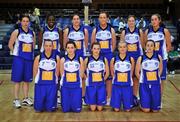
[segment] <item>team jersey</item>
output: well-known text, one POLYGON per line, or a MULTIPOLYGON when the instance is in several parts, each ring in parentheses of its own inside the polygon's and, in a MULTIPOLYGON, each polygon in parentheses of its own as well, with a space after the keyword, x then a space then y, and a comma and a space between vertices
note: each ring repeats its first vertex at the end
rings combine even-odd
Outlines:
POLYGON ((44 46, 43 48, 44 42, 45 39, 49 39, 53 41, 53 49, 59 52, 60 52, 60 45, 59 41, 60 39, 59 30, 55 25, 54 27, 51 31, 51 29, 49 29, 46 25, 43 30, 43 40, 41 48, 41 52, 45 51, 44 50, 44 46))
POLYGON ((101 53, 111 53, 112 51, 112 36, 111 27, 108 23, 107 25, 108 26, 104 29, 101 28, 100 25, 96 27, 96 33, 95 38, 96 36, 96 41, 100 43, 101 49, 101 53))
POLYGON ((136 56, 137 58, 141 55, 143 54, 142 48, 140 40, 140 33, 138 28, 135 28, 133 32, 131 32, 129 28, 126 28, 125 31, 125 41, 127 44, 128 53, 131 57, 135 57, 136 56))
POLYGON ((85 41, 84 43, 85 34, 84 30, 85 30, 83 26, 79 26, 81 27, 77 30, 74 29, 73 26, 71 26, 69 27, 68 38, 69 40, 73 40, 75 42, 76 46, 76 53, 81 56, 85 56, 86 54, 85 41))
POLYGON ((33 43, 34 43, 33 41, 34 35, 32 30, 28 29, 28 31, 26 32, 21 28, 19 28, 18 31, 18 35, 16 40, 15 43, 13 51, 13 55, 16 56, 18 56, 28 60, 33 60, 34 56, 33 43))
POLYGON ((56 74, 56 67, 57 63, 56 56, 57 56, 55 52, 52 53, 50 57, 47 57, 45 54, 45 52, 42 52, 40 55, 40 57, 39 62, 37 75, 35 77, 35 84, 57 84, 58 82, 58 78, 56 74))
POLYGON ((152 84, 160 84, 161 80, 160 82, 159 66, 160 62, 158 55, 159 54, 154 53, 152 57, 150 58, 145 55, 142 56, 141 65, 142 63, 141 70, 140 78, 139 82, 141 83, 152 84))
POLYGON ((65 58, 64 65, 64 72, 61 78, 60 85, 64 87, 73 88, 77 88, 82 87, 82 80, 80 76, 80 57, 77 55, 74 56, 74 58, 70 59, 67 55, 63 58, 65 58))
POLYGON ((114 76, 112 82, 112 84, 116 85, 125 86, 131 86, 133 85, 131 71, 131 65, 130 56, 126 55, 127 56, 123 59, 120 58, 119 54, 117 54, 114 58, 114 76))
POLYGON ((88 57, 87 67, 86 72, 87 73, 86 86, 91 86, 100 85, 104 85, 105 83, 104 77, 105 73, 105 58, 103 56, 99 56, 98 59, 96 59, 92 56, 88 57))
POLYGON ((153 40, 155 43, 155 52, 156 52, 161 56, 163 60, 167 59, 167 55, 166 44, 165 36, 164 29, 163 27, 158 27, 160 28, 156 31, 154 31, 153 27, 150 27, 148 30, 147 39, 149 40, 153 40))

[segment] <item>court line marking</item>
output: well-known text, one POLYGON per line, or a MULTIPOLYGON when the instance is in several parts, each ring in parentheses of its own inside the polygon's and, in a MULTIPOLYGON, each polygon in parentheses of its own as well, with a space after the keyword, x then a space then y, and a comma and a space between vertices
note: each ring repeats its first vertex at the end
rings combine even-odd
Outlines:
POLYGON ((168 80, 174 87, 180 94, 180 89, 170 80, 168 80))

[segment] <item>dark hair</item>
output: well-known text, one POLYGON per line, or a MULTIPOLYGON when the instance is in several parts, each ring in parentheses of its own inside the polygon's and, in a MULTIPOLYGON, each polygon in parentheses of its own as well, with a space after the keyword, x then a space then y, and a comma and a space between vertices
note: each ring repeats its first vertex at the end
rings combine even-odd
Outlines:
POLYGON ((52 42, 52 43, 54 42, 50 39, 44 39, 44 45, 46 41, 47 42, 52 42))
POLYGON ((75 49, 76 47, 76 45, 74 41, 73 40, 69 40, 66 44, 66 49, 67 47, 67 45, 70 44, 74 45, 75 49))
POLYGON ((109 18, 109 14, 105 11, 100 11, 99 15, 102 14, 106 14, 107 18, 109 18))
POLYGON ((94 45, 99 45, 101 49, 100 43, 98 42, 93 42, 91 46, 91 50, 92 49, 94 45))
POLYGON ((152 14, 151 18, 153 16, 157 16, 160 21, 162 21, 161 16, 160 14, 156 13, 157 14, 152 14))
POLYGON ((80 18, 79 14, 77 13, 79 12, 77 12, 73 14, 71 18, 72 20, 74 16, 78 16, 80 18))
POLYGON ((21 17, 20 21, 21 20, 22 22, 23 18, 28 18, 30 22, 30 17, 28 15, 22 14, 21 17))
POLYGON ((129 15, 127 19, 127 20, 132 17, 133 17, 135 21, 136 19, 135 15, 129 15))
POLYGON ((46 21, 48 21, 49 17, 53 17, 56 21, 56 17, 52 14, 48 14, 46 17, 46 21))

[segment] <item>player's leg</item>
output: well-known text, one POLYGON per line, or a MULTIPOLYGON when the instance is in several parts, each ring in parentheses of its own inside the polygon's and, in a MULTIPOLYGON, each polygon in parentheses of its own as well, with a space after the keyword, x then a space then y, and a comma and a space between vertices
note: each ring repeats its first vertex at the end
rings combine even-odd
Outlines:
POLYGON ((106 89, 105 85, 101 85, 103 86, 98 86, 97 89, 97 96, 96 94, 97 98, 97 104, 96 102, 97 106, 98 111, 102 111, 103 109, 103 107, 106 103, 106 89))
POLYGON ((121 103, 121 91, 119 86, 113 85, 112 88, 112 93, 111 98, 110 105, 113 109, 116 113, 117 112, 120 111, 121 103))

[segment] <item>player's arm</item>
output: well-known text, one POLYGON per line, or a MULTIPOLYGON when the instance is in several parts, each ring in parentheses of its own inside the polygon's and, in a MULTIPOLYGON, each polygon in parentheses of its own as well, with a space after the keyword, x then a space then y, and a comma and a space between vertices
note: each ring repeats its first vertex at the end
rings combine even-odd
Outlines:
POLYGON ((120 36, 121 41, 125 41, 125 30, 123 30, 121 34, 121 38, 120 36))
POLYGON ((132 57, 130 58, 131 62, 131 76, 133 76, 134 72, 135 65, 135 61, 132 57))
POLYGON ((158 56, 160 61, 159 68, 159 73, 161 76, 163 69, 163 65, 162 58, 159 54, 158 56))
POLYGON ((172 48, 171 43, 171 35, 168 29, 165 28, 164 30, 166 43, 167 48, 167 52, 171 51, 172 48))
POLYGON ((91 46, 95 41, 96 43, 96 28, 94 28, 91 36, 91 46))
POLYGON ((61 77, 64 73, 64 65, 65 59, 63 58, 61 58, 60 63, 60 71, 61 77))
POLYGON ((88 30, 86 29, 84 29, 85 37, 84 36, 85 46, 86 50, 88 47, 88 36, 89 38, 88 30))
POLYGON ((36 57, 34 61, 33 68, 33 76, 35 79, 35 75, 36 76, 38 71, 39 61, 40 55, 36 56, 36 57))
POLYGON ((111 28, 112 38, 112 47, 113 53, 115 51, 116 45, 116 36, 115 32, 113 28, 111 28))
POLYGON ((148 33, 148 29, 147 28, 144 34, 144 38, 143 41, 144 39, 143 44, 144 42, 143 46, 144 44, 144 48, 145 50, 145 45, 148 39, 147 37, 148 33))
POLYGON ((80 75, 82 79, 84 75, 84 63, 82 57, 80 57, 80 75))
POLYGON ((87 65, 88 59, 87 57, 84 61, 84 78, 88 77, 86 75, 88 74, 85 74, 85 70, 87 69, 87 65))
POLYGON ((36 42, 36 35, 34 31, 33 32, 33 36, 34 34, 33 39, 33 48, 35 48, 36 42))
POLYGON ((63 46, 65 50, 66 43, 68 42, 68 34, 69 28, 66 28, 63 33, 63 46))
POLYGON ((114 77, 114 60, 116 59, 112 58, 110 64, 110 68, 111 66, 110 70, 111 76, 114 77))
POLYGON ((39 33, 38 40, 38 45, 39 49, 41 49, 43 38, 43 29, 41 29, 39 33))
POLYGON ((145 48, 144 39, 144 34, 142 30, 143 29, 139 29, 140 36, 140 40, 142 48, 144 49, 145 48))
POLYGON ((63 31, 59 29, 59 33, 58 31, 59 35, 59 40, 61 51, 63 48, 63 31))
POLYGON ((56 68, 56 74, 59 78, 60 72, 60 58, 57 54, 56 59, 57 63, 56 68))
POLYGON ((10 39, 8 45, 9 48, 12 52, 13 50, 13 46, 17 38, 18 32, 17 28, 16 30, 13 31, 10 37, 10 39))
POLYGON ((109 68, 107 59, 105 57, 105 74, 104 79, 106 80, 109 76, 109 68))
POLYGON ((135 70, 136 68, 135 73, 135 74, 138 79, 140 78, 140 74, 141 64, 142 57, 140 56, 137 61, 136 64, 135 70))

